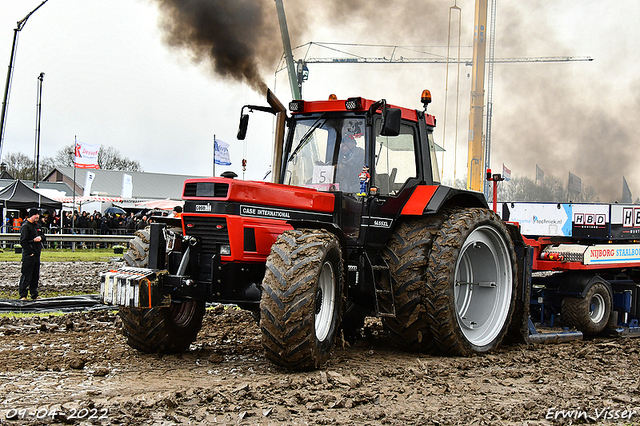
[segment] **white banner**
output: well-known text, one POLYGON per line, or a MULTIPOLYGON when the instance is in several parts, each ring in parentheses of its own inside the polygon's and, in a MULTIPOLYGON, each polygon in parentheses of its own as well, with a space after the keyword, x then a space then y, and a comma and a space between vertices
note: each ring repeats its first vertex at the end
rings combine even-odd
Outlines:
POLYGON ((214 154, 215 164, 228 166, 231 165, 230 156, 228 149, 229 144, 220 140, 216 138, 214 141, 214 154))
POLYGON ((123 174, 122 190, 121 195, 122 198, 132 198, 133 185, 132 180, 132 176, 127 174, 123 174))
POLYGON ((83 195, 84 197, 90 196, 92 183, 95 177, 95 173, 87 171, 83 195))
POLYGON ((74 166, 77 168, 85 168, 99 169, 98 162, 98 153, 100 148, 100 144, 88 144, 75 141, 75 155, 74 166))

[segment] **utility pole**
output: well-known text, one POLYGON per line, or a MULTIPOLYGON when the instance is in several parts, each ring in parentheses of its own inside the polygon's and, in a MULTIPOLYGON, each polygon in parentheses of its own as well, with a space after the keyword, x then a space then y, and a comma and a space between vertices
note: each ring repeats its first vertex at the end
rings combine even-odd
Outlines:
POLYGON ((40 135, 41 113, 42 91, 42 87, 44 75, 44 72, 41 72, 38 78, 38 93, 37 97, 36 120, 36 146, 35 150, 36 152, 34 164, 35 164, 35 171, 34 175, 35 177, 34 188, 39 188, 39 168, 40 146, 40 135))
POLYGON ((12 78, 12 72, 14 65, 19 33, 24 27, 27 21, 32 14, 45 4, 49 0, 45 0, 21 20, 17 22, 17 26, 14 30, 14 35, 6 81, 4 94, 1 113, 0 114, 0 160, 2 157, 2 153, 6 120, 6 113, 8 106, 9 97, 12 78))

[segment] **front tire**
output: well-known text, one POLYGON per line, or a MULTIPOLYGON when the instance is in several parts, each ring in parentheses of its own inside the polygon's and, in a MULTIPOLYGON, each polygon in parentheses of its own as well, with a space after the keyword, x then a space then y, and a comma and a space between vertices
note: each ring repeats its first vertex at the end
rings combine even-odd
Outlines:
POLYGON ((262 286, 260 325, 263 345, 267 358, 278 365, 295 370, 309 370, 318 368, 329 358, 339 327, 343 303, 342 297, 344 277, 342 253, 339 242, 335 235, 323 230, 300 229, 285 232, 279 236, 272 248, 266 263, 266 271, 262 286))
MULTIPOLYGON (((205 302, 201 301, 188 300, 184 301, 172 301, 169 307, 163 307, 147 309, 123 307, 119 307, 119 315, 122 320, 123 328, 123 333, 127 338, 128 344, 133 348, 146 353, 176 353, 186 351, 195 340, 201 327, 205 311, 205 302)), ((129 244, 129 249, 123 257, 128 265, 143 268, 148 267, 149 255, 149 228, 136 232, 129 244)))
POLYGON ((187 301, 181 303, 173 301, 169 307, 145 309, 120 307, 119 315, 122 320, 124 333, 127 338, 129 346, 142 352, 149 353, 177 353, 186 351, 195 340, 200 329, 205 311, 205 302, 187 301))
POLYGON ((515 277, 515 254, 513 244, 504 223, 491 211, 482 208, 454 209, 437 232, 429 258, 426 302, 431 332, 438 347, 449 354, 467 356, 479 352, 487 352, 499 345, 508 329, 514 308, 517 281, 515 277))

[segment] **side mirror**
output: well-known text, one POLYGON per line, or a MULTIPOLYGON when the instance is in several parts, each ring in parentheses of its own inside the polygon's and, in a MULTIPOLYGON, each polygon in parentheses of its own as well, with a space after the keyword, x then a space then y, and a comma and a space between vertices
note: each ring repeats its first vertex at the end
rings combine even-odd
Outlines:
POLYGON ((401 110, 398 108, 384 108, 382 114, 381 132, 380 133, 381 136, 397 136, 400 134, 401 114, 401 110))
POLYGON ((246 136, 248 126, 249 116, 248 114, 242 114, 240 120, 239 127, 237 135, 237 139, 240 140, 244 140, 246 136))

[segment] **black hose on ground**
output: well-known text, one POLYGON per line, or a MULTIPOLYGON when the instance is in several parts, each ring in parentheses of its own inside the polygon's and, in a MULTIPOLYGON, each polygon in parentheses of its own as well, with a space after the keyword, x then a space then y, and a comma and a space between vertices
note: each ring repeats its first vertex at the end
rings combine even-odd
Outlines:
POLYGON ((91 294, 89 295, 63 296, 33 300, 0 299, 0 312, 38 313, 57 312, 68 312, 87 311, 117 309, 112 306, 102 304, 98 294, 91 294))

